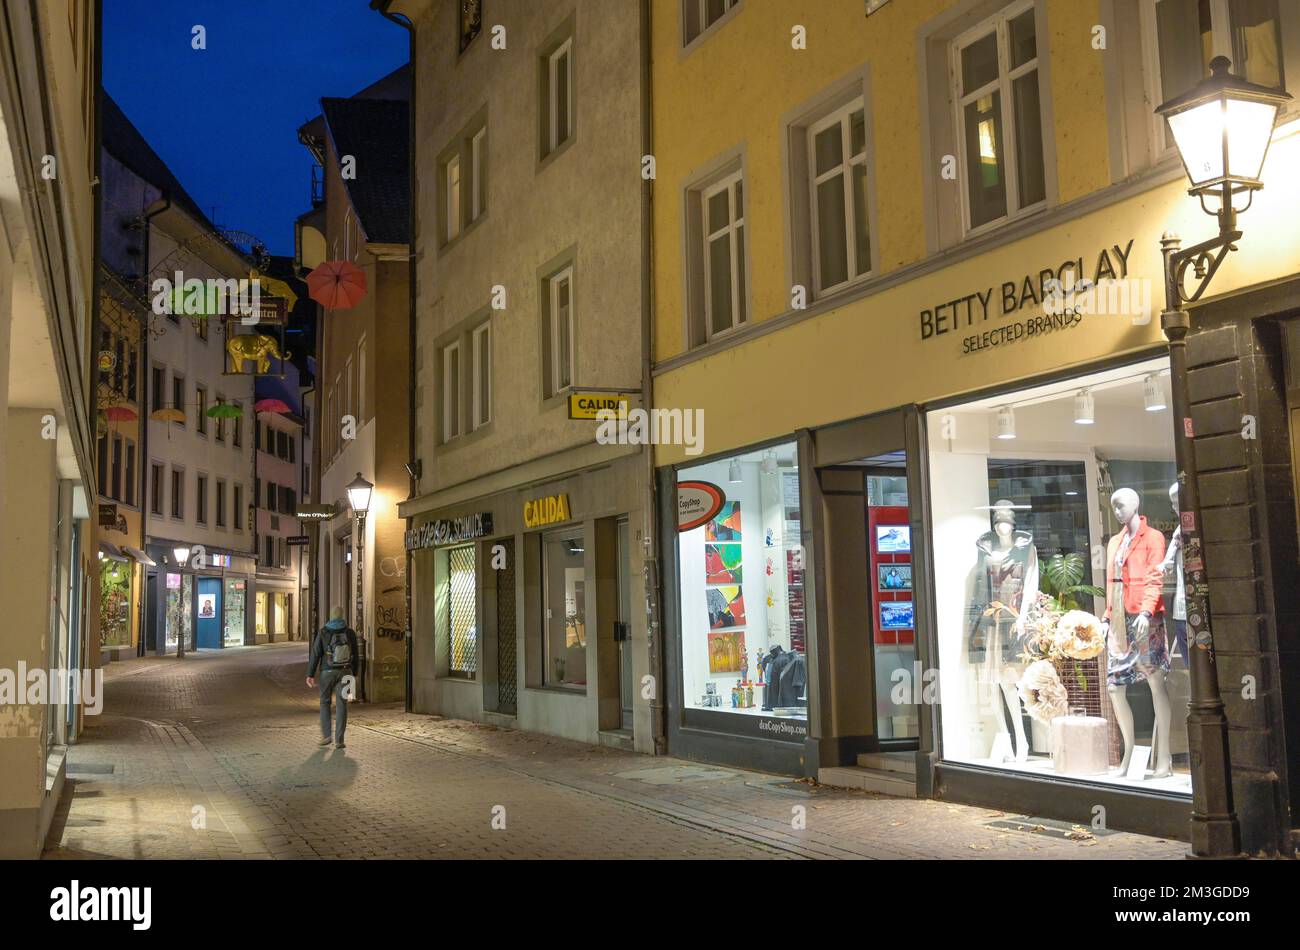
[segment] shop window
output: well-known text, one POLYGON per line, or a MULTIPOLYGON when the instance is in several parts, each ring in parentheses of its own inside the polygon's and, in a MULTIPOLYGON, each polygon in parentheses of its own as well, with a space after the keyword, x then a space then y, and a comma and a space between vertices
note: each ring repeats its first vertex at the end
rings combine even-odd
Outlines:
POLYGON ((974 230, 1041 205, 1047 198, 1034 7, 1031 1, 1012 5, 961 36, 953 43, 953 76, 961 161, 964 172, 963 206, 966 229, 974 230))
POLYGON ((943 758, 1011 771, 1184 794, 1191 793, 1186 718, 1190 687, 1176 497, 1176 483, 1167 360, 1162 359, 935 411, 928 414, 933 557, 943 758))
POLYGON ((542 55, 541 117, 542 123, 541 158, 549 156, 572 138, 574 123, 573 84, 573 46, 572 37, 568 36, 548 50, 542 55))
POLYGON ((741 0, 681 0, 682 8, 683 45, 688 46, 704 33, 721 21, 728 12, 740 6, 741 0))
POLYGON ((447 622, 449 653, 448 670, 450 676, 471 678, 475 675, 477 666, 476 592, 475 552, 472 544, 447 549, 448 588, 447 607, 447 622))
POLYGON ((575 359, 574 268, 569 264, 546 279, 543 349, 543 365, 544 395, 548 398, 571 388, 573 384, 575 359))
POLYGON ((678 497, 701 502, 699 522, 678 533, 682 692, 685 706, 753 716, 807 719, 808 686, 804 567, 797 447, 791 443, 679 470, 678 497))
POLYGON ((100 563, 100 644, 105 647, 129 647, 132 641, 131 634, 131 567, 116 560, 107 558, 100 563))
POLYGON ((223 633, 223 644, 227 647, 244 645, 244 633, 247 595, 246 582, 241 579, 226 578, 225 583, 223 613, 224 628, 223 633))
POLYGON ((192 619, 194 584, 194 575, 186 573, 166 573, 165 640, 165 649, 169 652, 176 651, 179 642, 183 640, 186 651, 193 651, 193 626, 192 619))
POLYGON ((580 528, 566 532, 545 536, 543 540, 542 574, 543 578, 543 658, 542 685, 585 691, 587 683, 587 659, 585 542, 580 528))
POLYGON ((491 421, 491 346, 490 323, 485 322, 474 330, 471 335, 473 357, 471 387, 472 391, 472 428, 477 430, 491 421))

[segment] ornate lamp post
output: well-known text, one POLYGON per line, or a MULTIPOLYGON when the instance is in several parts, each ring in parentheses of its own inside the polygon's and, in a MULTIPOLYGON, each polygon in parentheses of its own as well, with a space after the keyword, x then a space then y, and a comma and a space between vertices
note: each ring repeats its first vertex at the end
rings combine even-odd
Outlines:
POLYGON ((1233 803, 1227 721, 1219 690, 1210 620, 1208 575, 1200 532, 1201 519, 1187 377, 1186 338, 1191 323, 1183 305, 1200 299, 1227 254, 1242 236, 1236 216, 1248 209, 1261 184, 1260 175, 1279 108, 1291 96, 1230 74, 1231 61, 1221 55, 1210 62, 1211 75, 1186 93, 1159 106, 1155 112, 1165 118, 1192 186, 1188 193, 1197 196, 1205 212, 1218 218, 1218 236, 1182 250, 1178 236, 1167 231, 1162 239, 1166 304, 1160 320, 1169 344, 1186 597, 1191 694, 1187 729, 1194 782, 1190 851, 1197 857, 1236 856, 1240 851, 1240 829, 1233 803), (1195 280, 1192 290, 1184 289, 1189 268, 1195 280))
POLYGON ((364 622, 364 555, 366 519, 374 486, 358 472, 355 479, 346 487, 349 502, 356 517, 358 531, 354 552, 356 587, 355 607, 356 613, 355 630, 357 634, 359 651, 358 666, 360 674, 358 688, 358 695, 363 701, 366 697, 365 683, 366 673, 366 644, 364 622))
MULTIPOLYGON (((187 565, 190 553, 190 546, 182 545, 178 545, 173 549, 172 553, 178 568, 183 568, 187 565)), ((184 629, 184 624, 182 623, 177 631, 178 642, 177 655, 178 660, 184 658, 185 654, 184 629)), ((183 586, 183 574, 181 582, 183 586)), ((183 605, 183 595, 181 601, 183 605)))

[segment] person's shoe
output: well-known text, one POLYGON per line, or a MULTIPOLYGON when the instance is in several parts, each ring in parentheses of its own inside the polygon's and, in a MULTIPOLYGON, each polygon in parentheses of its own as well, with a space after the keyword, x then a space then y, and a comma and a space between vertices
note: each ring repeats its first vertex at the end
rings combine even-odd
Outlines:
POLYGON ((332 740, 327 736, 322 738, 319 742, 319 746, 326 746, 330 745, 332 740))
POLYGON ((336 741, 335 746, 336 748, 341 749, 346 748, 346 745, 342 738, 341 738, 336 741))

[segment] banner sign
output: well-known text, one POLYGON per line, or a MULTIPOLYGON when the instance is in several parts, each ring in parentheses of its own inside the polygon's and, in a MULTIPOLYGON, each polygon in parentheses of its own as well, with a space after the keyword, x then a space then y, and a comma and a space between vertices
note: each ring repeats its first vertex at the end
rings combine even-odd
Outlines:
POLYGON ((493 521, 491 512, 483 512, 452 519, 442 519, 430 522, 406 532, 404 536, 406 550, 410 551, 432 547, 458 543, 491 534, 493 530, 493 521))

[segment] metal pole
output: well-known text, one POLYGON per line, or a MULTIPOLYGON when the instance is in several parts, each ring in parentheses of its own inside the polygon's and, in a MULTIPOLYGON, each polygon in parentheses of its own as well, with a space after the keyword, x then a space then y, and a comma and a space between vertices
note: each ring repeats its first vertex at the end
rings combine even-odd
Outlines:
POLYGON ((354 552, 356 584, 356 621, 355 630, 358 642, 358 674, 357 695, 361 701, 367 701, 367 693, 365 683, 367 673, 366 652, 366 642, 364 626, 364 561, 366 512, 357 512, 358 537, 354 552))
POLYGON ((1161 325, 1170 345, 1172 412, 1176 424, 1175 443, 1188 634, 1187 639, 1191 694, 1187 727, 1193 785, 1191 829, 1191 853, 1197 857, 1236 857, 1240 852, 1240 829, 1233 802, 1227 716, 1219 691, 1213 639, 1210 629, 1209 585, 1201 534, 1201 516, 1187 374, 1186 337, 1190 327, 1189 315, 1183 309, 1177 255, 1180 249, 1180 238, 1167 231, 1161 242, 1164 265, 1166 307, 1161 316, 1161 325))

